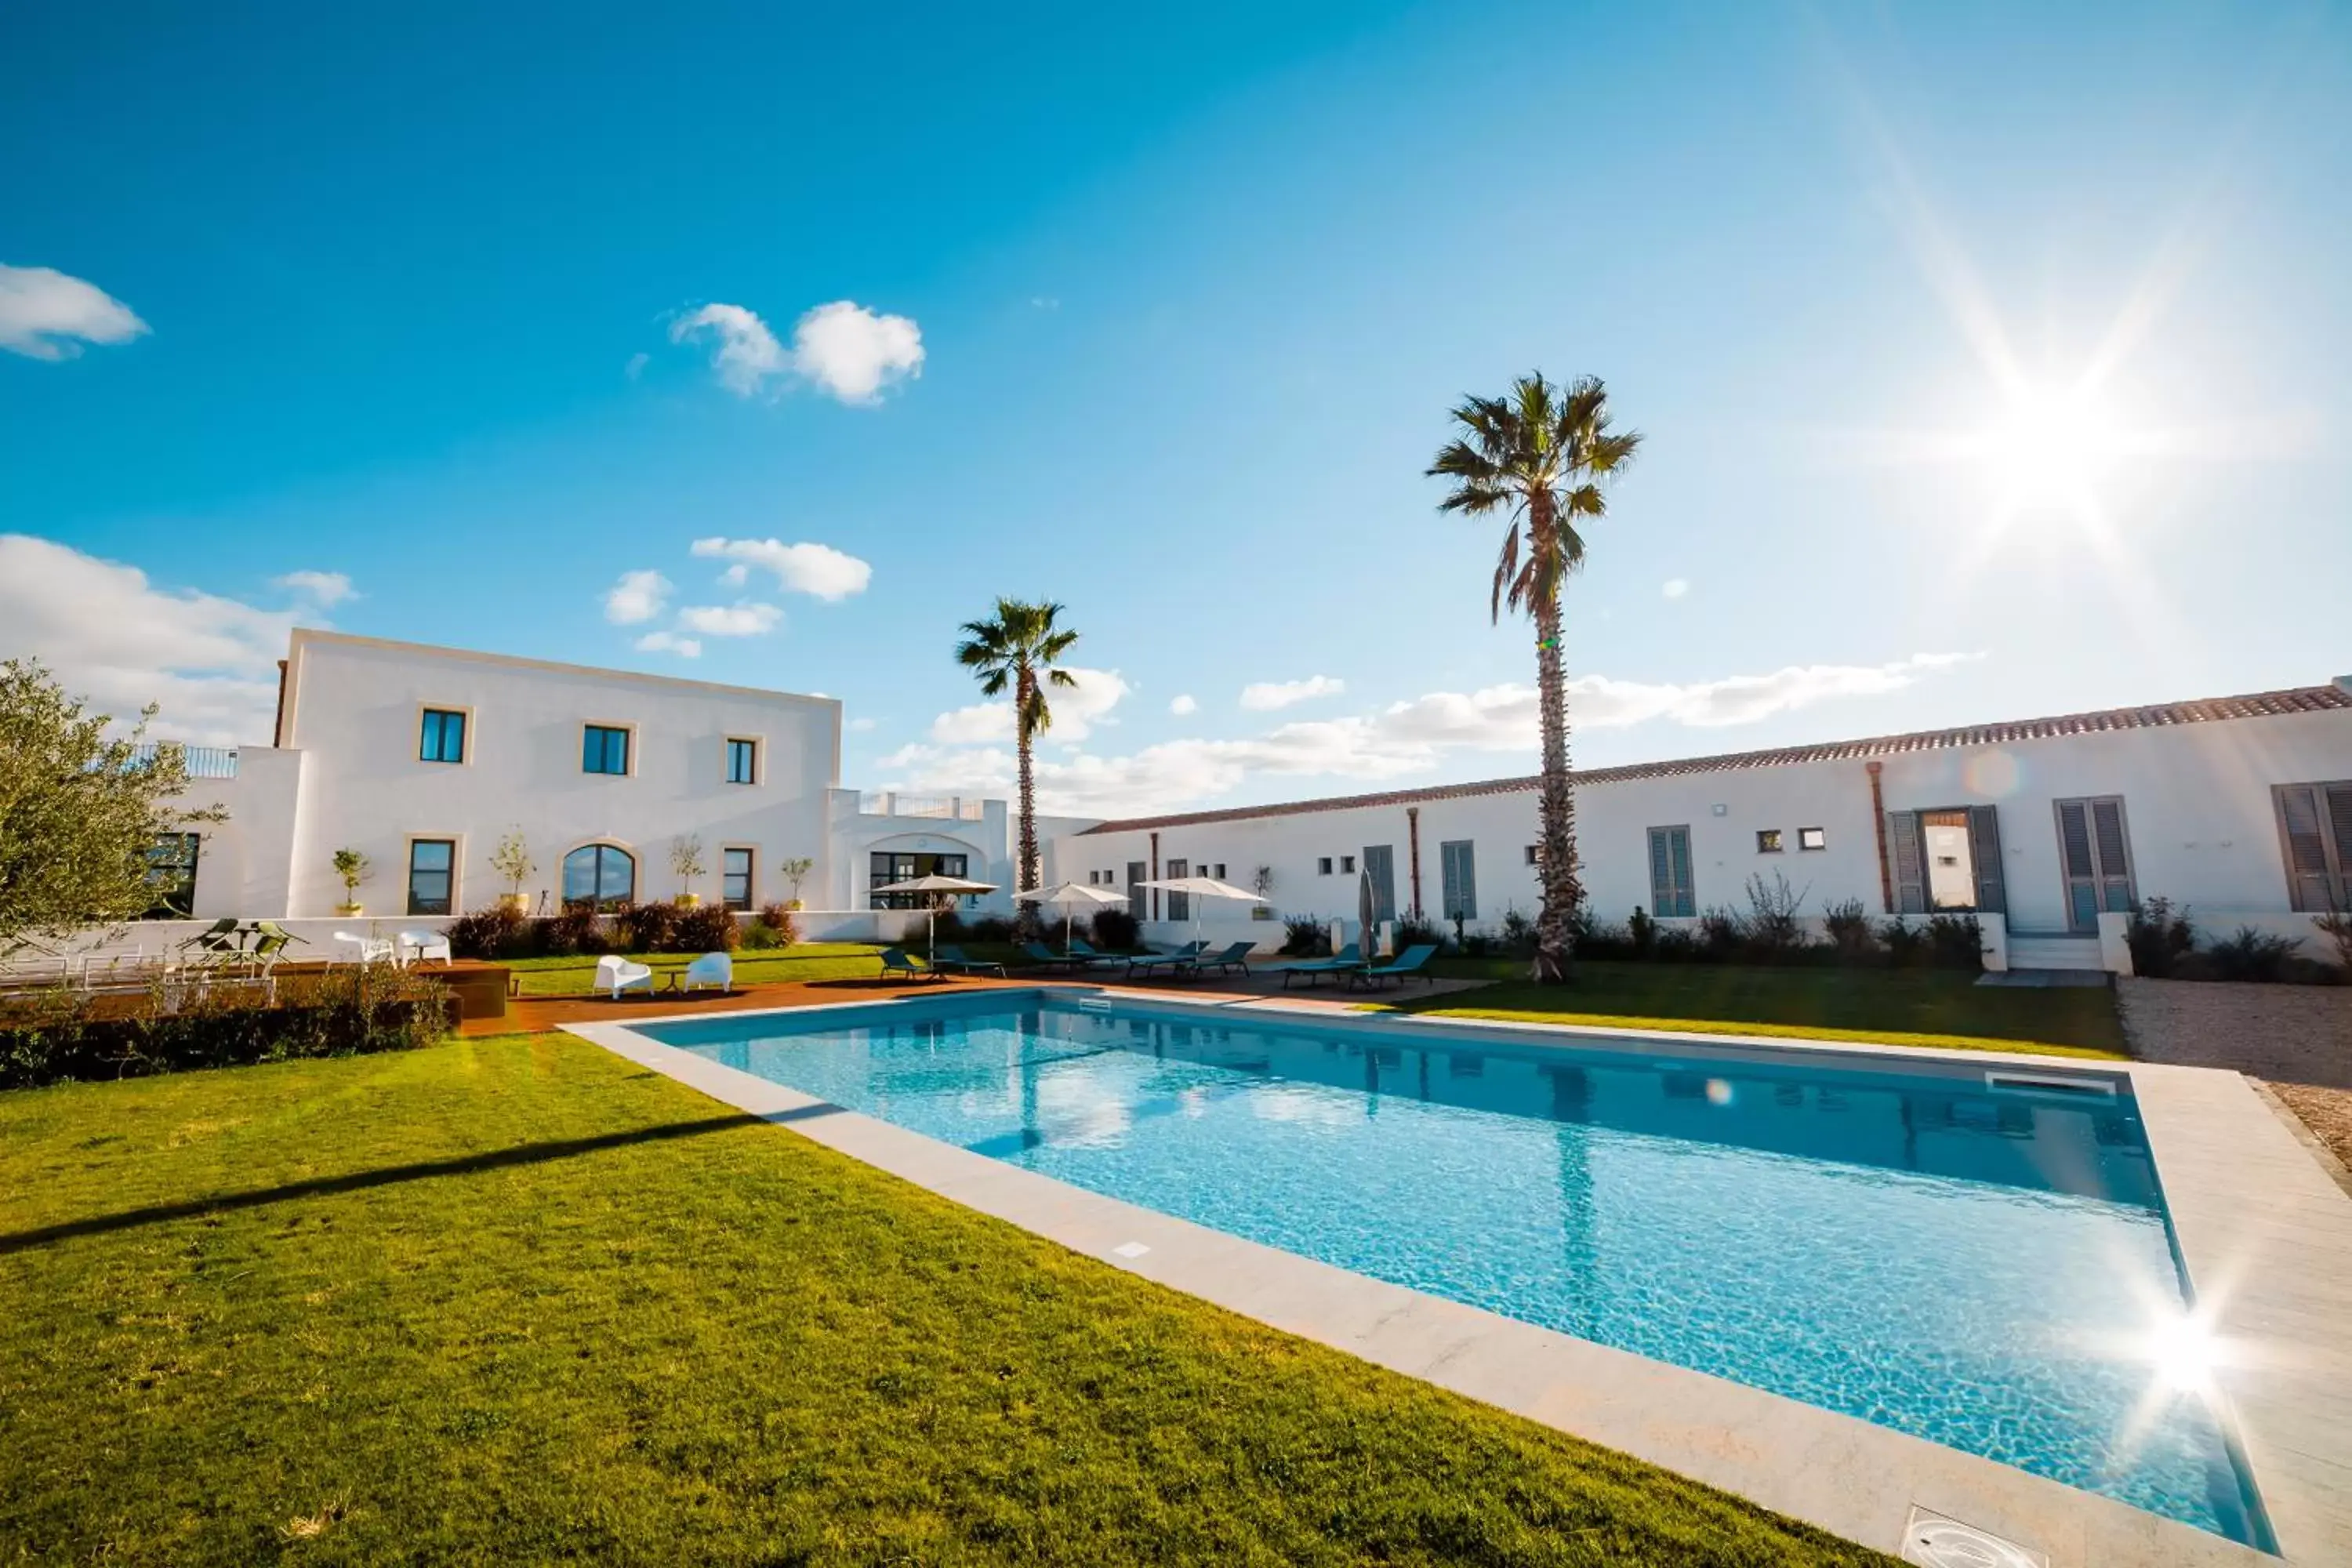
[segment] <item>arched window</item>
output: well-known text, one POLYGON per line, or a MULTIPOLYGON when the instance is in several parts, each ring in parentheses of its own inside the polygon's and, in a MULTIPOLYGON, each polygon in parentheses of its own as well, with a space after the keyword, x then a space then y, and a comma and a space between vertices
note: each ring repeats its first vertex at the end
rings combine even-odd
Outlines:
POLYGON ((632 902, 634 896, 635 861, 631 854, 613 845, 593 844, 575 849, 565 857, 562 868, 562 894, 565 904, 587 903, 598 908, 609 908, 632 902))

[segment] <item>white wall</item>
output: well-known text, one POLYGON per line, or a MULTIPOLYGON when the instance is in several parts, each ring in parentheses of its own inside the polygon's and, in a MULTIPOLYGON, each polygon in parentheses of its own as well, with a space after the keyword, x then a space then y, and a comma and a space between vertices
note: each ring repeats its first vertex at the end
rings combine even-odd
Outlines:
MULTIPOLYGON (((2064 930, 2064 889, 2053 802, 2063 797, 2122 795, 2138 892, 2189 902, 2210 934, 2222 935, 2253 912, 2285 913, 2289 900, 2270 786, 2275 784, 2352 778, 2352 711, 2338 710, 2069 735, 1987 747, 1890 752, 1880 758, 1886 811, 1989 805, 1998 809, 2011 932, 2064 930)), ((1749 876, 1784 874, 1812 915, 1848 897, 1884 913, 1870 778, 1862 760, 1759 766, 1657 778, 1587 782, 1577 789, 1579 839, 1588 892, 1600 917, 1615 921, 1653 902, 1646 853, 1650 826, 1689 826, 1697 905, 1744 908, 1749 876), (1766 827, 1783 831, 1781 853, 1759 853, 1756 834, 1766 827), (1801 827, 1824 829, 1824 849, 1798 849, 1801 827)), ((1354 916, 1356 879, 1336 873, 1337 858, 1378 844, 1393 845, 1399 911, 1412 907, 1407 805, 1394 804, 1062 836, 1048 847, 1049 880, 1111 871, 1123 888, 1129 860, 1168 859, 1223 861, 1240 883, 1260 864, 1273 868, 1272 903, 1284 915, 1354 916), (1317 875, 1318 857, 1333 858, 1335 875, 1317 875)), ((1423 910, 1434 921, 1442 912, 1441 842, 1473 841, 1478 924, 1492 927, 1510 907, 1532 916, 1540 894, 1524 849, 1536 839, 1537 796, 1530 791, 1419 802, 1423 910)))
MULTIPOLYGON (((329 915, 344 896, 331 864, 335 848, 355 847, 374 863, 360 900, 372 912, 404 910, 409 839, 455 837, 458 845, 457 910, 484 907, 504 889, 488 862, 499 837, 519 826, 539 867, 523 890, 560 900, 562 857, 587 842, 614 843, 635 855, 638 898, 667 898, 687 889, 717 900, 723 847, 754 849, 755 902, 786 896, 774 864, 793 856, 825 861, 824 793, 837 779, 840 704, 825 700, 297 631, 291 647, 286 743, 303 753, 288 912, 329 915), (468 710, 467 758, 460 765, 418 761, 421 710, 428 706, 468 710), (631 773, 621 777, 582 772, 583 726, 593 721, 632 726, 631 773), (688 889, 669 868, 669 842, 678 833, 700 836, 707 872, 688 889), (726 742, 730 736, 759 740, 760 779, 749 786, 725 783, 726 742)), ((240 755, 240 786, 255 748, 240 755)))

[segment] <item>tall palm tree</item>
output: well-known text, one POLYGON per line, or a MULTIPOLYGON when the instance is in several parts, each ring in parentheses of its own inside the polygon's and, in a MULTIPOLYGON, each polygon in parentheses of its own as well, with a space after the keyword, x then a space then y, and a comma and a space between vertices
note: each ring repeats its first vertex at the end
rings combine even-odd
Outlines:
MULTIPOLYGON (((1049 685, 1072 689, 1077 684, 1073 675, 1058 664, 1080 637, 1076 631, 1056 625, 1064 606, 1057 604, 1034 604, 1000 598, 992 619, 967 623, 961 628, 966 637, 956 648, 957 661, 974 671, 984 694, 997 698, 1012 689, 1018 763, 1018 827, 1016 890, 1026 891, 1040 886, 1033 770, 1033 738, 1051 726, 1051 714, 1045 689, 1049 685)), ((1016 933, 1024 940, 1034 940, 1042 927, 1034 902, 1016 901, 1016 933)))
POLYGON ((1517 379, 1506 397, 1468 397, 1454 413, 1458 436, 1440 450, 1427 473, 1454 481, 1440 510, 1481 516, 1501 511, 1510 518, 1492 585, 1490 615, 1497 624, 1504 608, 1528 614, 1535 623, 1541 735, 1539 873, 1543 890, 1533 974, 1540 982, 1567 980, 1572 957, 1572 921, 1583 898, 1576 844, 1559 602, 1562 581, 1582 564, 1586 548, 1578 520, 1600 519, 1607 510, 1601 484, 1630 463, 1642 439, 1637 432, 1611 430, 1605 387, 1597 377, 1582 377, 1561 388, 1536 374, 1517 379))

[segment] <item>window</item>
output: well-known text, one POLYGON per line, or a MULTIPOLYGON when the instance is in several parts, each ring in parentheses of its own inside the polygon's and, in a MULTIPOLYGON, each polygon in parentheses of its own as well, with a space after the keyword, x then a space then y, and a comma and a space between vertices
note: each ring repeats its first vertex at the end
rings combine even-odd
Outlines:
POLYGON ((152 890, 154 901, 142 919, 187 919, 193 915, 196 873, 200 849, 200 836, 193 832, 159 836, 148 854, 147 879, 152 890))
POLYGON ((410 842, 406 912, 411 915, 446 915, 452 913, 455 859, 454 840, 417 838, 410 842))
POLYGON ((1826 835, 1824 827, 1801 827, 1799 831, 1799 847, 1801 851, 1818 851, 1826 849, 1826 835))
POLYGON ((1652 910, 1657 918, 1690 918, 1696 914, 1688 828, 1687 825, 1649 828, 1648 835, 1652 884, 1652 910))
POLYGON ((757 783, 758 742, 756 739, 730 738, 727 742, 727 782, 731 784, 751 784, 757 783))
POLYGON ((567 905, 584 904, 596 908, 616 907, 633 901, 635 860, 628 852, 612 845, 593 844, 573 850, 565 857, 562 867, 563 900, 567 905))
POLYGON ((626 728, 601 725, 587 725, 583 734, 583 770, 585 773, 624 775, 629 772, 630 732, 626 728))
POLYGON ((1540 846, 1532 844, 1524 847, 1524 863, 1531 868, 1540 866, 1540 846))
POLYGON ((1331 858, 1324 857, 1317 858, 1318 875, 1328 876, 1333 874, 1333 861, 1331 858))
POLYGON ((1351 856, 1341 856, 1339 859, 1339 870, 1341 874, 1351 875, 1357 871, 1356 858, 1351 856))
POLYGON ((740 912, 748 911, 753 908, 753 851, 747 847, 730 847, 722 850, 722 903, 727 910, 740 912))
POLYGON ((461 763, 466 760, 467 715, 463 711, 428 708, 423 710, 419 760, 431 763, 461 763))
POLYGON ((2070 929, 2080 933, 2095 933, 2099 912, 2127 913, 2137 906, 2123 798, 2119 796, 2062 799, 2054 803, 2070 929))
POLYGON ((2352 908, 2352 781, 2273 786, 2292 910, 2314 913, 2352 908))
MULTIPOLYGON (((1165 918, 1171 921, 1183 921, 1191 919, 1191 896, 1182 892, 1168 891, 1165 900, 1165 918)), ((1192 874, 1189 860, 1172 858, 1166 862, 1165 877, 1169 879, 1180 879, 1192 874)))
POLYGON ((1775 854, 1783 852, 1782 829, 1757 830, 1757 851, 1760 854, 1775 854))
POLYGON ((1440 846, 1443 910, 1446 920, 1474 921, 1477 919, 1473 841, 1443 841, 1440 846))
POLYGON ((1227 876, 1227 867, 1225 863, 1217 863, 1212 868, 1204 863, 1200 874, 1220 880, 1224 880, 1227 876))
MULTIPOLYGON (((900 853, 876 851, 869 855, 869 889, 931 875, 961 879, 967 877, 967 855, 937 853, 900 853)), ((883 894, 868 892, 871 908, 923 910, 938 895, 913 893, 883 894)), ((964 907, 976 907, 977 896, 966 896, 961 900, 964 907)))

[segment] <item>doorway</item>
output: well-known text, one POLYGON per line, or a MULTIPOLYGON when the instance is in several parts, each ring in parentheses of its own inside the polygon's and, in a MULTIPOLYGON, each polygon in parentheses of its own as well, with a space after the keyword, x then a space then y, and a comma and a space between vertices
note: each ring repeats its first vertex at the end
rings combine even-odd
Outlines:
POLYGON ((1965 810, 1924 811, 1920 815, 1920 832, 1924 855, 1928 907, 1934 910, 1964 910, 1977 908, 1977 881, 1971 847, 1969 816, 1965 810))

